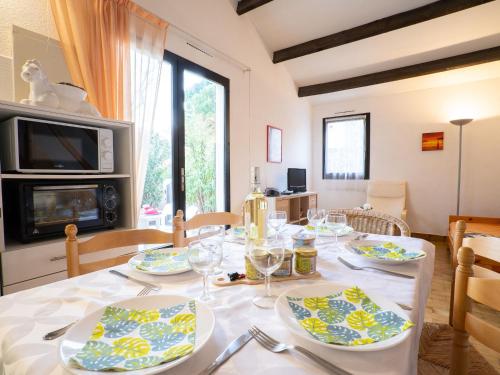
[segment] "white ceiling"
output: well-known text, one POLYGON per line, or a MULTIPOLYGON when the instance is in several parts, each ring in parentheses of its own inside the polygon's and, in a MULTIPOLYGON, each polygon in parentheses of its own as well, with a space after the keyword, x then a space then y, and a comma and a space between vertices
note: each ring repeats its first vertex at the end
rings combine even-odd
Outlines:
MULTIPOLYGON (((499 0, 391 32, 323 51, 283 62, 289 72, 297 87, 345 78, 428 61, 500 45, 500 0, 499 0)), ((379 0, 375 1, 357 0, 275 0, 246 14, 254 24, 271 56, 273 51, 360 25, 433 2, 421 0, 379 0)), ((447 72, 364 88, 317 96, 309 98, 314 103, 342 99, 346 97, 382 92, 384 87, 392 88, 388 91, 405 91, 458 83, 473 80, 500 77, 500 68, 498 63, 490 63, 451 72, 447 72)))

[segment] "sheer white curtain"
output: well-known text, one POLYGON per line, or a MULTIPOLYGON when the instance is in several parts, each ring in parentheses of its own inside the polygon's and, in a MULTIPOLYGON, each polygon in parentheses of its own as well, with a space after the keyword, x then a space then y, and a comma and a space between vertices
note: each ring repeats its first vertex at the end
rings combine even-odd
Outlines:
POLYGON ((164 21, 150 20, 141 13, 133 12, 130 17, 130 77, 131 119, 135 124, 135 158, 137 214, 139 216, 144 188, 144 184, 149 154, 150 143, 157 100, 168 24, 164 21))
POLYGON ((353 116, 351 117, 325 119, 325 171, 325 177, 331 179, 346 180, 361 179, 365 179, 365 153, 366 125, 365 127, 366 116, 353 116))

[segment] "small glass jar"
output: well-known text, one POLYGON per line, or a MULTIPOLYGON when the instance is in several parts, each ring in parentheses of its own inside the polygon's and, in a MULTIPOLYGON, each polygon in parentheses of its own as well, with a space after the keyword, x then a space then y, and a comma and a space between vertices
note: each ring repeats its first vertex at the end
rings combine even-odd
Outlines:
MULTIPOLYGON (((257 270, 253 264, 248 254, 246 254, 245 257, 245 270, 246 278, 250 280, 260 280, 264 279, 264 274, 257 270)), ((266 251, 262 251, 263 255, 261 256, 266 257, 267 257, 266 251)))
POLYGON ((316 272, 317 250, 313 248, 295 248, 295 272, 299 274, 312 274, 316 272))
POLYGON ((301 248, 309 248, 314 249, 315 247, 315 240, 316 238, 314 234, 304 233, 299 233, 297 234, 292 236, 293 243, 293 247, 294 249, 301 248))
POLYGON ((281 277, 288 277, 292 275, 293 263, 293 253, 290 249, 285 249, 283 262, 278 270, 275 271, 272 275, 272 276, 281 277))

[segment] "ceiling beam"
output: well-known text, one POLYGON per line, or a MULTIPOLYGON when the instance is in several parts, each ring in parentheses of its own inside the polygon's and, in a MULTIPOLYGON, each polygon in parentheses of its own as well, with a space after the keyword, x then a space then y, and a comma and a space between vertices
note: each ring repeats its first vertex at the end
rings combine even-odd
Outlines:
POLYGON ((395 81, 461 68, 500 60, 500 46, 481 50, 473 52, 440 59, 394 69, 333 81, 330 82, 299 87, 298 92, 298 97, 304 97, 341 91, 395 81))
POLYGON ((272 1, 273 0, 240 0, 237 5, 237 10, 236 10, 238 15, 241 15, 250 11, 256 8, 266 4, 272 1))
POLYGON ((274 52, 273 57, 273 62, 277 63, 314 53, 378 35, 419 23, 486 3, 494 0, 440 0, 421 7, 387 17, 349 29, 338 32, 327 36, 312 40, 274 52))

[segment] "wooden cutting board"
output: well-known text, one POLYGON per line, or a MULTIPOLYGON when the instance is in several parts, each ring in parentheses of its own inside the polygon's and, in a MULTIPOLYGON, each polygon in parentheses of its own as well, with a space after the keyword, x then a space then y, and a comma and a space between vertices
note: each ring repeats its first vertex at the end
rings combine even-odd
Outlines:
MULTIPOLYGON (((263 284, 265 280, 252 280, 245 278, 234 281, 230 281, 228 275, 220 275, 213 280, 214 285, 223 287, 228 286, 241 285, 239 284, 254 285, 263 284)), ((317 271, 315 273, 306 275, 298 274, 294 273, 288 277, 272 277, 270 282, 281 282, 293 280, 309 279, 313 279, 320 278, 321 274, 317 271)))

